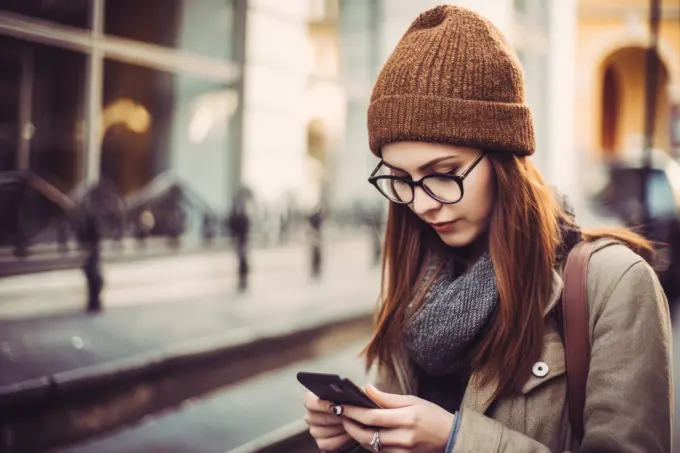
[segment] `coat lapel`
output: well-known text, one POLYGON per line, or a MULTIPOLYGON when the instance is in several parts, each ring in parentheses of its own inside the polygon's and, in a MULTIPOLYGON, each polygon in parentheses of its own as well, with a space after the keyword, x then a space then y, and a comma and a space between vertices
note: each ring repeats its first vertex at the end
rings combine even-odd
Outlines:
POLYGON ((485 385, 480 385, 479 373, 473 373, 469 381, 463 398, 462 407, 464 408, 471 409, 479 413, 484 414, 488 409, 492 402, 492 398, 497 386, 497 382, 490 382, 485 385))
MULTIPOLYGON (((470 379, 464 395, 462 406, 473 410, 479 413, 484 414, 493 402, 492 398, 497 388, 497 382, 490 382, 484 385, 480 385, 479 373, 473 373, 470 379)), ((551 295, 545 308, 543 314, 545 318, 553 309, 559 301, 563 287, 563 281, 559 272, 553 270, 552 287, 551 295)))

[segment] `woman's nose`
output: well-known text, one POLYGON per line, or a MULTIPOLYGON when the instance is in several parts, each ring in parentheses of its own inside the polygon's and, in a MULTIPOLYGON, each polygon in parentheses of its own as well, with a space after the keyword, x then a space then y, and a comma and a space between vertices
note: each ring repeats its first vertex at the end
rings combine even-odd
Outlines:
POLYGON ((412 204, 412 209, 417 215, 422 216, 431 211, 437 209, 441 207, 441 203, 436 200, 426 193, 422 187, 416 187, 414 191, 414 198, 412 204))

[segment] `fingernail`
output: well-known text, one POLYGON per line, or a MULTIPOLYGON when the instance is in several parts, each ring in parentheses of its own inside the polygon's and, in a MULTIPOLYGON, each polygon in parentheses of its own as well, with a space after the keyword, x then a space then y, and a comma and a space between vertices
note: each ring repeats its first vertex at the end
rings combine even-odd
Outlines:
POLYGON ((343 413, 344 408, 340 405, 333 405, 331 408, 331 412, 337 416, 341 416, 343 413))

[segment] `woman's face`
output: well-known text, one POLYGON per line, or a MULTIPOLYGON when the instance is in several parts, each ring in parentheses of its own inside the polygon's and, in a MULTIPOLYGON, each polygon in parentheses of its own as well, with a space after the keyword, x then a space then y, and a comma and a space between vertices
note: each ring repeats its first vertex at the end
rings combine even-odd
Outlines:
MULTIPOLYGON (((472 243, 484 233, 488 227, 495 198, 495 179, 491 162, 485 157, 469 172, 463 182, 464 196, 457 204, 444 204, 432 198, 420 187, 416 187, 413 201, 409 206, 416 215, 434 229, 445 243, 452 247, 463 247, 472 243)), ((415 181, 430 173, 447 173, 459 175, 469 168, 483 151, 477 149, 450 145, 425 142, 393 142, 382 147, 382 159, 392 175, 410 178, 415 181)))

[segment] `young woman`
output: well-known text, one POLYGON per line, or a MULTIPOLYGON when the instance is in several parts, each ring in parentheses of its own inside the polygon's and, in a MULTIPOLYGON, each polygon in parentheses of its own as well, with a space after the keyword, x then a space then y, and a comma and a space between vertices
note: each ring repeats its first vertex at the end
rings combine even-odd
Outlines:
POLYGON ((421 14, 407 31, 377 78, 368 113, 370 148, 381 160, 370 180, 390 202, 383 265, 383 291, 375 331, 366 352, 368 366, 378 365, 378 383, 366 391, 383 409, 340 407, 306 394, 306 420, 320 449, 329 452, 352 450, 360 446, 370 451, 427 453, 458 452, 671 452, 671 408, 670 321, 666 298, 652 269, 640 255, 651 251, 645 240, 627 231, 580 232, 565 204, 550 190, 528 158, 535 151, 532 116, 525 104, 522 70, 502 35, 490 22, 469 10, 445 5, 421 14), (581 436, 569 421, 564 345, 555 311, 564 284, 560 272, 571 249, 582 240, 595 242, 597 250, 591 257, 587 277, 590 359, 581 436))

